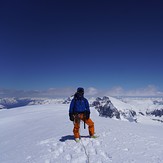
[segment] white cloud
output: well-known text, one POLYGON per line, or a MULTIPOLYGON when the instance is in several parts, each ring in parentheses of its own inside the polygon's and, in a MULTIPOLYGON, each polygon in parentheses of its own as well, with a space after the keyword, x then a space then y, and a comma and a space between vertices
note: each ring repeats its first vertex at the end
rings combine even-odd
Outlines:
MULTIPOLYGON (((120 86, 114 87, 110 89, 104 89, 106 90, 98 89, 93 87, 85 88, 85 96, 88 97, 108 96, 163 96, 163 92, 158 90, 157 86, 151 85, 146 86, 148 87, 135 89, 130 90, 126 90, 120 86)), ((46 90, 27 90, 29 91, 21 90, 2 89, 0 89, 0 98, 9 97, 51 97, 49 98, 65 97, 63 98, 69 97, 75 93, 76 92, 76 88, 50 88, 46 90)))
POLYGON ((125 90, 121 87, 117 86, 119 87, 112 88, 112 89, 107 91, 108 96, 109 95, 116 96, 163 96, 163 92, 158 91, 158 88, 156 86, 152 85, 148 85, 147 87, 143 88, 134 89, 130 90, 125 90))
POLYGON ((120 96, 124 95, 125 91, 121 86, 116 86, 118 87, 114 87, 109 90, 108 90, 103 94, 107 95, 116 96, 120 96))
POLYGON ((89 96, 94 96, 98 94, 98 90, 97 89, 93 87, 90 87, 85 90, 85 94, 89 96))
POLYGON ((74 94, 75 90, 74 88, 50 88, 50 89, 42 91, 41 94, 42 96, 51 97, 68 97, 74 94))

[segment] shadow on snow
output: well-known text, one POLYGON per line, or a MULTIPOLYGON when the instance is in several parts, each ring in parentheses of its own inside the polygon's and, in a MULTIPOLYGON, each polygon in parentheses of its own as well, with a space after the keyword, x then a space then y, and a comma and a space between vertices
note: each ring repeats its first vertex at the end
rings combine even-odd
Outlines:
POLYGON ((62 142, 64 142, 68 140, 74 140, 74 136, 72 135, 65 135, 67 136, 62 136, 60 140, 62 142))
MULTIPOLYGON (((65 135, 67 136, 62 136, 59 141, 64 142, 68 140, 74 140, 74 135, 65 135)), ((90 138, 90 136, 82 136, 79 138, 90 138)))

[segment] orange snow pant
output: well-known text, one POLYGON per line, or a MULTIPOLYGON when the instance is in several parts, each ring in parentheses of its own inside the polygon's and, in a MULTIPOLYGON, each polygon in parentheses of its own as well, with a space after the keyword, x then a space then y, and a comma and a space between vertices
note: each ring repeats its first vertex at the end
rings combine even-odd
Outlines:
POLYGON ((80 120, 84 121, 85 120, 85 122, 88 126, 89 134, 90 136, 94 135, 94 122, 89 118, 90 119, 85 119, 84 115, 82 112, 81 114, 79 114, 75 115, 74 122, 74 127, 73 131, 74 135, 75 138, 79 138, 80 136, 79 130, 80 128, 80 120))

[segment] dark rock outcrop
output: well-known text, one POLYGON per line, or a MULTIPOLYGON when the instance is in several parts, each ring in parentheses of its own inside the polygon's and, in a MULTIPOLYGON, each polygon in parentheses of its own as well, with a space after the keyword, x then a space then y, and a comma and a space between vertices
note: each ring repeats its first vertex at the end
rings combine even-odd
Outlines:
POLYGON ((94 107, 95 107, 95 109, 99 112, 99 116, 103 117, 107 117, 112 118, 114 117, 118 119, 123 119, 123 118, 131 122, 135 122, 137 121, 136 117, 136 113, 135 111, 130 109, 122 110, 120 108, 116 108, 113 104, 109 98, 110 97, 105 96, 102 98, 98 97, 97 99, 96 97, 96 100, 92 102, 91 106, 94 107))
POLYGON ((113 105, 109 98, 109 97, 104 96, 103 98, 96 98, 96 100, 92 102, 91 106, 95 107, 95 109, 99 112, 99 116, 106 117, 111 117, 109 118, 117 117, 115 118, 120 119, 120 114, 116 107, 113 105))
POLYGON ((148 112, 150 111, 147 111, 146 114, 148 115, 153 115, 157 117, 158 115, 159 117, 163 116, 163 109, 157 109, 153 111, 148 112))

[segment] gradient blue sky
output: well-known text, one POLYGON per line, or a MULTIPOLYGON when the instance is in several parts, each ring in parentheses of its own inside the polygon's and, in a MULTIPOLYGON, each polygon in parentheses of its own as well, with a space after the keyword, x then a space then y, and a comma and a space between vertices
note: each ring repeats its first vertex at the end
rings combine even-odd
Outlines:
POLYGON ((155 0, 151 1, 136 0, 128 1, 101 1, 78 1, 56 0, 52 1, 46 0, 30 0, 21 1, 5 0, 0 2, 0 88, 17 89, 31 90, 34 89, 62 88, 83 86, 84 87, 94 87, 100 89, 106 89, 119 86, 127 90, 143 88, 153 84, 159 90, 163 91, 163 77, 162 73, 163 67, 163 2, 155 0))

